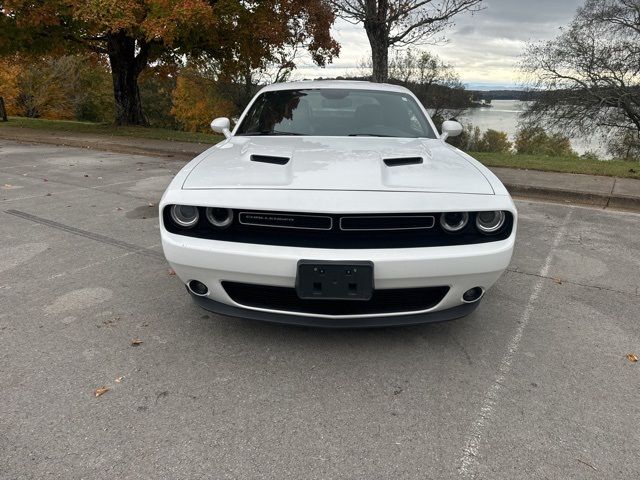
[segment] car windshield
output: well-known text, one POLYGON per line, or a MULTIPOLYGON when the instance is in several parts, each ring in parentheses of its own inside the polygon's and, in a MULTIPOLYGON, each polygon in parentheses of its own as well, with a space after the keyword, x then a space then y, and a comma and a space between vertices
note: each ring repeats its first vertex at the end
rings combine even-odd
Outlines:
POLYGON ((340 89, 327 89, 275 90, 261 94, 252 104, 237 131, 236 135, 273 135, 358 136, 415 138, 437 138, 425 115, 413 97, 405 93, 376 90, 340 89))

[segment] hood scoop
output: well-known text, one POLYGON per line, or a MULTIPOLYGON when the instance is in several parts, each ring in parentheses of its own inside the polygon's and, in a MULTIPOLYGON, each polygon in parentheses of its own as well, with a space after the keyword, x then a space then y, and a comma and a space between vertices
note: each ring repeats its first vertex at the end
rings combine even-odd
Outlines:
POLYGON ((278 156, 260 155, 254 154, 250 156, 251 161, 255 162, 271 164, 282 165, 286 165, 290 160, 291 158, 278 156))
POLYGON ((405 157, 403 158, 391 158, 383 160, 385 164, 389 167, 403 166, 423 164, 423 157, 405 157))

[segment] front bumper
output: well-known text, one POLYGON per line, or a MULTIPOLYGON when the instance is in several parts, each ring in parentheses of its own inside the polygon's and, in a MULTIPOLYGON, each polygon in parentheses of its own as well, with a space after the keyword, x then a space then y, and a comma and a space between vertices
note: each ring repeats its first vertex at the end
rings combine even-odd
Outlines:
POLYGON ((515 234, 505 240, 489 243, 459 246, 394 249, 341 250, 287 247, 236 243, 194 238, 170 233, 162 228, 162 244, 166 258, 182 282, 197 280, 209 286, 207 297, 194 297, 197 303, 206 309, 229 315, 285 323, 339 327, 401 325, 448 320, 466 315, 475 309, 479 303, 468 304, 461 300, 464 292, 478 285, 485 290, 491 287, 507 267, 512 256, 515 234), (372 261, 374 265, 374 281, 376 290, 444 286, 450 287, 448 292, 438 304, 428 309, 419 311, 358 315, 321 315, 252 307, 235 303, 221 285, 225 281, 294 288, 298 261, 302 259, 310 260, 357 261, 372 261))
POLYGON ((354 317, 332 318, 276 313, 265 311, 242 308, 226 304, 192 294, 193 299, 201 308, 215 313, 252 320, 256 320, 282 324, 328 328, 364 328, 398 326, 406 326, 447 321, 463 317, 473 312, 478 306, 480 301, 473 303, 467 303, 445 310, 432 311, 418 314, 370 317, 354 317))

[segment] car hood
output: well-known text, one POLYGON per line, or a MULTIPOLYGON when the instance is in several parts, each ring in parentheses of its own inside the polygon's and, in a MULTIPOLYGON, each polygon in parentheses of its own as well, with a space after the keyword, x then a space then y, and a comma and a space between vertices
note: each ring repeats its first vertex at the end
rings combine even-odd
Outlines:
POLYGON ((451 193, 490 194, 494 192, 489 182, 475 165, 439 140, 366 137, 239 137, 230 138, 204 153, 203 157, 191 171, 183 184, 182 189, 272 189, 370 191, 409 191, 451 193), (422 163, 405 165, 388 166, 383 160, 402 158, 422 158, 422 163), (268 156, 289 159, 286 164, 265 163, 261 161, 255 161, 256 156, 268 156))

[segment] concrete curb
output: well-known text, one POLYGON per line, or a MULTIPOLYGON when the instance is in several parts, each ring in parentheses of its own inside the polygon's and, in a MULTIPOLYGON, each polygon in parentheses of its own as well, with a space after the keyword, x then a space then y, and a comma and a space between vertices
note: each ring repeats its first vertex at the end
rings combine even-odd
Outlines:
POLYGON ((504 185, 513 197, 525 199, 533 199, 559 203, 568 203, 629 211, 634 212, 640 212, 640 198, 628 196, 611 194, 606 195, 589 192, 585 192, 566 189, 556 189, 526 185, 505 183, 504 185))
POLYGON ((124 145, 118 142, 111 142, 107 139, 99 141, 79 140, 57 137, 45 137, 34 139, 3 132, 0 129, 0 139, 14 141, 20 143, 35 143, 86 149, 92 149, 117 153, 148 156, 173 158, 183 160, 190 160, 212 145, 198 144, 194 143, 194 149, 166 150, 167 149, 145 147, 130 145, 124 145))

